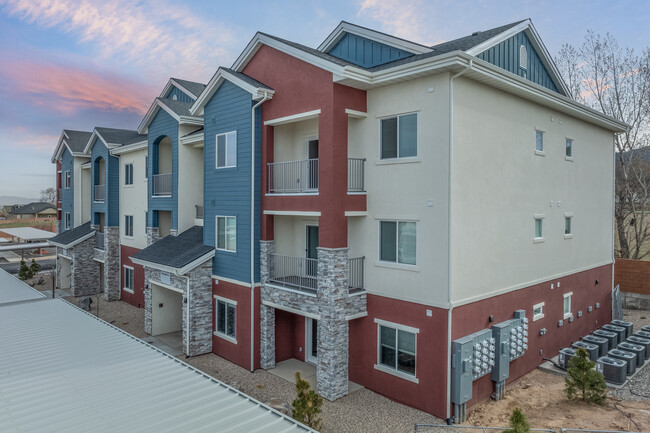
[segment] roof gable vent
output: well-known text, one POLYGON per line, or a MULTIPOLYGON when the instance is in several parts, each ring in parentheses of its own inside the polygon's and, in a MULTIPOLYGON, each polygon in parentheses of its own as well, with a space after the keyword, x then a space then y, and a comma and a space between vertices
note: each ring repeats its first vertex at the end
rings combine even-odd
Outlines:
POLYGON ((520 45, 519 54, 519 66, 524 69, 527 69, 528 59, 527 50, 524 44, 520 45))

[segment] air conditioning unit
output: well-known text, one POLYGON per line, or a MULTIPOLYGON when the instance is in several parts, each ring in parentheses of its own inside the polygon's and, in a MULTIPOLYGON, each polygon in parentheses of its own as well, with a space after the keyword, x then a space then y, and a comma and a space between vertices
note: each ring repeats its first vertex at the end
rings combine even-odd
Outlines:
POLYGON ((650 331, 638 330, 640 331, 635 332, 635 334, 634 335, 645 338, 650 339, 650 331))
POLYGON ((607 325, 603 325, 602 329, 613 332, 617 334, 617 341, 616 343, 617 345, 625 341, 625 336, 626 332, 625 328, 615 325, 609 324, 605 324, 607 325))
POLYGON ((635 344, 628 342, 624 342, 618 345, 618 349, 622 350, 636 354, 636 367, 642 367, 645 362, 645 347, 640 345, 635 344))
POLYGON ((589 354, 589 356, 592 361, 596 361, 598 359, 599 347, 598 345, 590 343, 583 341, 578 341, 573 343, 572 342, 572 347, 577 351, 578 348, 584 348, 589 354))
POLYGON ((613 320, 612 319, 611 324, 622 327, 626 330, 625 337, 626 338, 633 334, 633 323, 628 321, 618 320, 613 320))
POLYGON ((645 357, 646 361, 650 359, 650 338, 646 338, 638 336, 636 334, 631 336, 629 336, 627 341, 634 344, 640 345, 645 347, 645 357))
POLYGON ((608 344, 609 350, 610 350, 617 347, 618 341, 617 343, 618 335, 618 334, 614 332, 608 331, 603 329, 600 329, 593 331, 593 335, 605 338, 608 340, 608 344))
POLYGON ((627 362, 627 374, 630 375, 634 374, 636 367, 636 354, 618 349, 613 349, 608 352, 608 357, 620 359, 627 362))
POLYGON ((645 332, 649 332, 650 334, 650 326, 643 326, 642 325, 641 330, 645 332))
POLYGON ((601 337, 594 335, 587 335, 582 338, 583 341, 593 344, 597 345, 599 349, 598 351, 599 357, 606 355, 609 349, 609 342, 607 338, 601 337))
POLYGON ((605 381, 615 384, 621 385, 625 382, 627 374, 627 362, 623 360, 605 356, 598 359, 596 363, 596 370, 603 374, 605 381))
POLYGON ((570 359, 576 356, 576 350, 572 348, 564 348, 559 351, 558 358, 558 363, 561 369, 567 370, 570 359))

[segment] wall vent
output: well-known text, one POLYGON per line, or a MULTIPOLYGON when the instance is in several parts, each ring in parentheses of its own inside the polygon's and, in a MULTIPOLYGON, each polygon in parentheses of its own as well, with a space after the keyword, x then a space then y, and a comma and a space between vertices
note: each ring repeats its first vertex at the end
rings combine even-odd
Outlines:
POLYGON ((520 44, 519 55, 519 66, 523 69, 527 69, 528 59, 527 51, 526 47, 522 44, 521 46, 520 44))

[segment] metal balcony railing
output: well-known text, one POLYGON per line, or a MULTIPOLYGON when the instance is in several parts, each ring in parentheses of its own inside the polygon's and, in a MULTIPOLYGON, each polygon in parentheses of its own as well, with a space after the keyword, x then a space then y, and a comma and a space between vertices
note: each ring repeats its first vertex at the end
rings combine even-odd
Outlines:
MULTIPOLYGON (((276 254, 271 254, 272 268, 269 277, 269 281, 273 284, 314 294, 317 292, 318 266, 318 260, 309 258, 291 256, 276 254)), ((364 290, 364 257, 355 258, 349 259, 349 275, 348 279, 350 292, 364 290)))
POLYGON ((96 232, 95 235, 95 248, 100 250, 104 250, 105 248, 105 237, 103 232, 96 232))
POLYGON ((348 282, 350 291, 360 290, 364 290, 364 265, 365 257, 360 257, 356 258, 349 258, 349 275, 348 282))
POLYGON ((195 205, 195 219, 203 219, 204 217, 204 207, 200 205, 195 205))
POLYGON ((366 158, 348 158, 348 192, 365 192, 365 166, 366 158))
POLYGON ((97 202, 104 202, 105 200, 105 186, 106 185, 103 184, 99 185, 95 185, 94 188, 94 201, 97 202))
POLYGON ((272 163, 268 163, 268 193, 273 194, 318 193, 318 159, 309 159, 307 160, 278 162, 272 163))
POLYGON ((172 196, 172 173, 164 173, 162 174, 153 174, 153 196, 172 196))

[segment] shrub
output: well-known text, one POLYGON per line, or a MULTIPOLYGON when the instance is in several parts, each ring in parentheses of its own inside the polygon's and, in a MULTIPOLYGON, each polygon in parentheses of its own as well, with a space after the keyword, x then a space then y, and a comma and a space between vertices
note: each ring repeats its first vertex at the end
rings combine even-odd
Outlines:
POLYGON ((29 268, 32 276, 36 275, 40 270, 41 268, 40 264, 39 264, 34 260, 36 259, 32 259, 32 262, 29 268))
POLYGON ((29 279, 33 277, 33 274, 29 266, 27 266, 24 260, 21 260, 21 263, 18 274, 18 278, 21 280, 25 280, 29 279))
POLYGON ((589 359, 589 353, 583 348, 578 348, 576 355, 569 362, 569 367, 567 371, 567 376, 565 380, 566 386, 565 390, 569 399, 580 398, 584 401, 594 403, 602 404, 606 397, 606 384, 603 375, 594 369, 595 363, 589 359))
POLYGON ((310 389, 310 384, 303 378, 298 370, 295 375, 296 379, 296 387, 297 397, 292 403, 292 417, 301 422, 314 429, 319 429, 322 425, 322 419, 316 417, 321 413, 323 401, 322 397, 318 396, 315 391, 310 389))
POLYGON ((503 430, 503 433, 530 433, 530 426, 521 410, 519 408, 515 408, 510 418, 510 429, 503 430))

